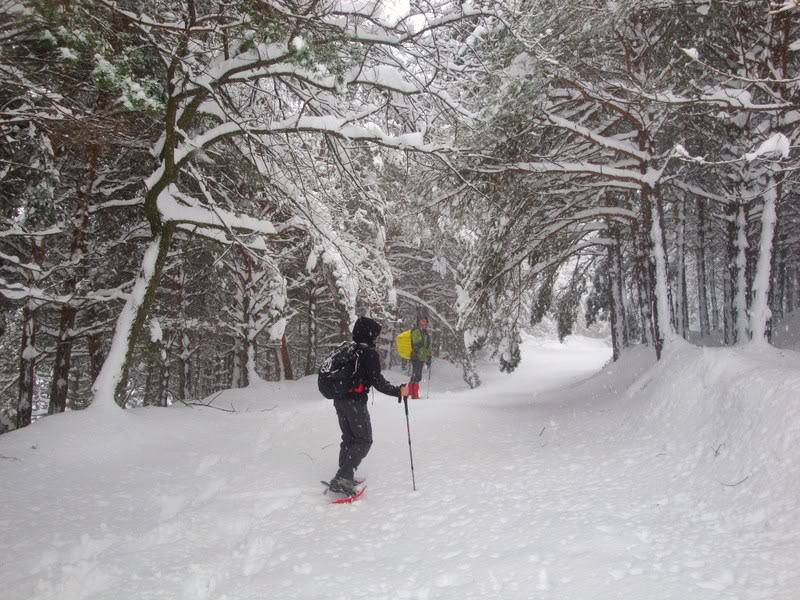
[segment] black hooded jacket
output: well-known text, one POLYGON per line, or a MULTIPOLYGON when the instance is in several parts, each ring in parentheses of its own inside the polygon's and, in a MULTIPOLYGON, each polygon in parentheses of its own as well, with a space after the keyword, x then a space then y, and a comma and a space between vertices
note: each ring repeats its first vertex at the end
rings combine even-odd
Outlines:
POLYGON ((368 397, 369 389, 373 386, 379 391, 389 396, 400 397, 400 388, 389 383, 382 375, 379 355, 374 346, 381 331, 381 325, 372 319, 362 316, 357 319, 352 334, 353 340, 359 344, 358 349, 359 356, 358 379, 364 386, 364 392, 348 392, 347 399, 366 401, 368 397))

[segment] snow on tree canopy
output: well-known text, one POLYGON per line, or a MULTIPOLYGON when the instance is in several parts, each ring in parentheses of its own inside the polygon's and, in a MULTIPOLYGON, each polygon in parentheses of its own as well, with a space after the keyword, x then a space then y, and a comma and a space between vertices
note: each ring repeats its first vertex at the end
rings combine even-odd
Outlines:
POLYGON ((745 154, 746 161, 752 161, 763 156, 776 155, 786 160, 789 156, 791 145, 789 140, 782 132, 775 133, 766 140, 753 152, 745 154))
POLYGON ((310 273, 316 268, 318 259, 318 254, 316 248, 312 248, 312 249, 308 256, 306 263, 306 271, 310 273))
POLYGON ((160 323, 158 319, 154 317, 150 321, 149 327, 150 333, 150 341, 156 344, 163 342, 163 332, 160 323))
POLYGON ((275 340, 281 339, 284 334, 287 325, 287 321, 285 318, 281 318, 272 325, 269 329, 269 335, 270 339, 275 340))
POLYGON ((699 60, 699 52, 694 48, 681 48, 682 51, 688 56, 692 59, 696 61, 699 60))
POLYGON ((438 274, 442 277, 446 277, 448 270, 448 262, 446 257, 442 256, 438 256, 433 258, 432 264, 432 268, 434 272, 438 274))

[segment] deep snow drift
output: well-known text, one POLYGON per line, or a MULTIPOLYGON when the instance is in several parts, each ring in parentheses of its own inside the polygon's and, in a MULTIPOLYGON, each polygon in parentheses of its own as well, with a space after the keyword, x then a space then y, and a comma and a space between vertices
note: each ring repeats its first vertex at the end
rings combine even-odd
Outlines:
POLYGON ((648 349, 637 349, 600 371, 611 352, 602 341, 574 337, 565 345, 529 339, 523 349, 523 365, 511 376, 484 370, 485 386, 466 391, 455 367, 435 362, 429 398, 409 403, 418 492, 412 492, 405 423, 401 405, 380 394, 370 403, 376 444, 359 472, 369 483, 364 500, 352 506, 329 506, 317 480, 330 478, 336 467, 338 431, 332 406, 317 394, 313 378, 285 384, 266 383, 218 395, 212 405, 235 412, 178 406, 167 409, 74 413, 47 418, 24 430, 0 437, 1 578, 3 599, 388 599, 794 600, 800 596, 800 404, 800 355, 790 351, 695 348, 681 343, 656 366, 648 349))

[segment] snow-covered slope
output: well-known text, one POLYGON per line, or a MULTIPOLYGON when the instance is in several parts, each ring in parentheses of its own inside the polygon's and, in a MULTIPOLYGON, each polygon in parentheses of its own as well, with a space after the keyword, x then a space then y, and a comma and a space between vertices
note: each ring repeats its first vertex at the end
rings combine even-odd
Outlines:
POLYGON ((795 600, 800 589, 799 409, 795 391, 800 387, 800 355, 788 351, 751 354, 744 350, 702 349, 682 344, 655 366, 651 351, 639 348, 601 370, 611 353, 602 341, 573 338, 565 345, 527 339, 521 366, 512 376, 484 370, 484 387, 466 390, 455 367, 435 362, 429 399, 409 403, 418 492, 412 492, 405 421, 401 405, 382 395, 370 404, 376 443, 359 472, 369 480, 365 499, 352 507, 328 505, 317 480, 330 478, 336 467, 338 431, 332 407, 317 394, 313 377, 287 384, 263 383, 217 396, 211 408, 146 409, 108 414, 88 411, 44 419, 25 430, 0 437, 1 577, 4 599, 388 599, 568 599, 795 600))

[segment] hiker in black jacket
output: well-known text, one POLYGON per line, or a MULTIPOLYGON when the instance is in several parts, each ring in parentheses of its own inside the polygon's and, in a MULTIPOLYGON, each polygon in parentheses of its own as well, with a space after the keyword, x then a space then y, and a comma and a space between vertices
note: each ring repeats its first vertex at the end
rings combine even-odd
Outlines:
POLYGON ((382 374, 379 354, 374 346, 381 330, 381 325, 372 319, 362 316, 357 319, 352 332, 353 341, 358 344, 357 351, 359 357, 357 374, 355 378, 359 383, 344 395, 333 399, 342 435, 339 456, 339 469, 330 483, 331 491, 349 494, 355 493, 354 472, 368 453, 372 444, 372 430, 367 404, 369 389, 374 386, 381 393, 398 398, 408 395, 406 386, 394 386, 385 379, 382 374))

